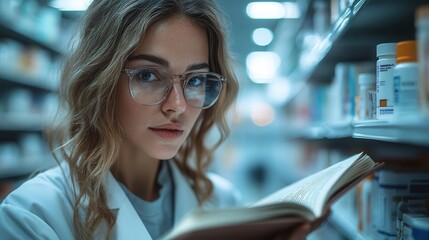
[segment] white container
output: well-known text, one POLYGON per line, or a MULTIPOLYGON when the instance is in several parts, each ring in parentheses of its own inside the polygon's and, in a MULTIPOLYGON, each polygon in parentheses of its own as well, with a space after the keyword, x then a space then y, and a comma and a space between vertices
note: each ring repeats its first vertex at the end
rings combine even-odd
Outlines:
POLYGON ((365 236, 366 236, 370 237, 372 232, 372 220, 374 216, 373 217, 372 207, 371 194, 373 190, 372 188, 374 179, 373 176, 370 176, 365 179, 361 182, 362 190, 360 193, 360 203, 362 203, 361 208, 357 210, 360 211, 360 221, 362 228, 361 232, 365 236))
POLYGON ((392 118, 394 112, 393 89, 393 70, 396 64, 396 43, 381 43, 383 44, 378 44, 376 49, 377 53, 376 74, 376 108, 377 106, 376 115, 376 119, 387 119, 392 118))
POLYGON ((416 41, 405 41, 397 43, 396 65, 394 69, 394 106, 395 110, 394 115, 395 118, 412 118, 419 115, 418 83, 419 67, 417 62, 416 49, 416 41))
POLYGON ((360 93, 359 80, 359 75, 365 73, 375 73, 375 63, 372 61, 368 61, 364 62, 358 62, 350 64, 348 76, 349 80, 349 88, 348 93, 349 91, 350 105, 350 113, 352 114, 352 118, 355 120, 359 120, 360 110, 360 93))
POLYGON ((414 198, 402 197, 403 199, 398 203, 397 210, 397 239, 403 239, 403 235, 404 226, 403 215, 409 213, 423 213, 428 211, 425 207, 427 199, 425 197, 419 198, 414 198))
POLYGON ((370 92, 375 90, 376 81, 375 76, 373 73, 363 73, 358 76, 359 86, 360 91, 359 92, 360 99, 359 114, 359 119, 362 120, 368 120, 373 119, 372 108, 372 98, 370 94, 370 92))
POLYGON ((417 240, 425 240, 429 239, 429 215, 425 216, 427 217, 413 219, 412 226, 412 231, 411 229, 412 235, 412 239, 417 240))
POLYGON ((421 213, 407 213, 403 214, 403 220, 402 239, 407 240, 427 240, 429 237, 429 228, 427 224, 429 224, 429 216, 427 213, 423 213, 419 212, 421 213))
POLYGON ((429 5, 423 5, 417 9, 416 14, 416 28, 417 50, 417 54, 419 65, 419 90, 420 104, 422 111, 427 115, 429 115, 429 5))
POLYGON ((346 63, 338 63, 335 67, 335 75, 332 83, 329 87, 327 94, 327 103, 328 108, 326 108, 328 113, 326 114, 327 118, 327 121, 333 123, 345 121, 352 118, 351 110, 351 105, 349 89, 349 69, 350 65, 346 63))
POLYGON ((427 197, 429 193, 429 189, 427 189, 427 181, 429 181, 429 172, 399 172, 387 170, 380 170, 378 174, 378 184, 376 196, 374 200, 375 213, 373 219, 375 228, 373 233, 374 237, 373 239, 383 239, 396 240, 397 232, 397 207, 400 201, 405 198, 414 199, 423 198, 427 197))

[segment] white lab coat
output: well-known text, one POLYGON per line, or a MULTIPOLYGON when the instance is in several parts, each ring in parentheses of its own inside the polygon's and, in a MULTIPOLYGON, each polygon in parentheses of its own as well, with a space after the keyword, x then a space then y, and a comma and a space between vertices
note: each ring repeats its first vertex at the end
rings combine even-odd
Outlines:
MULTIPOLYGON (((74 200, 67 164, 62 164, 64 175, 59 166, 40 174, 23 184, 6 198, 0 206, 0 239, 6 239, 78 239, 73 230, 73 209, 74 200)), ((118 216, 113 231, 112 239, 152 239, 140 218, 117 181, 110 172, 105 180, 108 207, 118 216)), ((175 193, 174 220, 175 224, 188 213, 198 207, 197 199, 188 181, 179 170, 175 163, 169 161, 170 168, 173 176, 175 193)), ((205 204, 204 208, 225 207, 237 204, 238 195, 226 180, 214 174, 209 174, 210 178, 213 182, 214 186, 213 198, 205 204)), ((101 227, 94 234, 94 239, 102 239, 105 233, 105 228, 101 227)), ((86 203, 80 210, 84 211, 86 203)))

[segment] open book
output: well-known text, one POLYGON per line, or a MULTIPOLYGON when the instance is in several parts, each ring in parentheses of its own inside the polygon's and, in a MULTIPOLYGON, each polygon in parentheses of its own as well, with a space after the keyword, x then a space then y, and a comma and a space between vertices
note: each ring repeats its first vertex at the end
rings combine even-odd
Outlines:
POLYGON ((314 221, 323 215, 325 211, 329 211, 331 204, 360 181, 380 167, 381 163, 374 163, 372 159, 364 153, 360 153, 327 168, 321 171, 283 188, 250 206, 233 208, 210 210, 200 210, 193 212, 183 219, 164 239, 238 239, 268 239, 272 234, 292 228, 305 221, 314 221))

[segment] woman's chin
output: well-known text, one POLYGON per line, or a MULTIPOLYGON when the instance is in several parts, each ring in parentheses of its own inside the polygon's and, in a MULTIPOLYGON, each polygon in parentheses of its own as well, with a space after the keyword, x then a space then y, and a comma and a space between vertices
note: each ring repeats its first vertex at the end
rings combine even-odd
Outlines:
POLYGON ((168 160, 173 158, 177 155, 178 151, 160 151, 155 154, 153 154, 153 157, 160 160, 168 160))

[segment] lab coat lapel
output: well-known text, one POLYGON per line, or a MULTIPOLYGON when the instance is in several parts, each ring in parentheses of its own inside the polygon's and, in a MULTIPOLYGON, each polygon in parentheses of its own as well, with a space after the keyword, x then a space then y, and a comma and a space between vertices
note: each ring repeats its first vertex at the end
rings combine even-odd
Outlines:
POLYGON ((148 231, 140 218, 123 190, 119 184, 109 171, 106 181, 107 197, 107 202, 109 209, 117 211, 117 216, 114 233, 115 236, 114 239, 152 239, 148 231))
POLYGON ((190 185, 190 184, 183 174, 181 173, 174 160, 169 160, 168 164, 171 170, 174 181, 174 224, 176 224, 187 214, 194 210, 198 207, 198 202, 195 194, 190 185))

